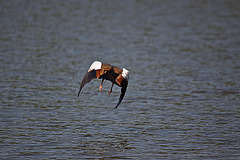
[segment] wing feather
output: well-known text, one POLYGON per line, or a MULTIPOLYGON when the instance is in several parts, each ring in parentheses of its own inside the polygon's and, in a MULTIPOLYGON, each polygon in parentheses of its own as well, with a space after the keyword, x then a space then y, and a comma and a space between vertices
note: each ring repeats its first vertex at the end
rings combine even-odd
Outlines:
POLYGON ((92 79, 97 78, 96 74, 96 70, 92 70, 92 71, 87 72, 84 77, 80 85, 80 90, 79 88, 78 97, 80 93, 85 84, 91 81, 92 79))
POLYGON ((122 84, 121 94, 120 95, 119 100, 116 106, 114 107, 116 108, 120 105, 121 101, 122 101, 127 89, 128 83, 128 81, 124 79, 123 83, 122 84))

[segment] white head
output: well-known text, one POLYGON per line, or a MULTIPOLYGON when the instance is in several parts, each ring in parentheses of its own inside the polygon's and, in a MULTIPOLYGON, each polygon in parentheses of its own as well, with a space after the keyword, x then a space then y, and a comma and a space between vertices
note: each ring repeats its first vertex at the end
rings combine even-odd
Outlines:
POLYGON ((127 69, 123 68, 122 75, 124 78, 128 80, 129 78, 129 71, 127 69))
POLYGON ((99 61, 94 61, 91 65, 88 71, 88 72, 93 70, 97 70, 101 69, 102 65, 103 64, 99 61))

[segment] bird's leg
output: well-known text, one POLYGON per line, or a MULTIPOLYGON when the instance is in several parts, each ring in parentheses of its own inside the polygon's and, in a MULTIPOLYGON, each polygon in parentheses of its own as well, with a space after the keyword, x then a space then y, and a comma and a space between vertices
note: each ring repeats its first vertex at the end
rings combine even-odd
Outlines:
POLYGON ((102 80, 99 88, 101 93, 102 90, 102 86, 104 79, 102 79, 102 80))
POLYGON ((109 96, 112 91, 112 89, 114 84, 113 82, 109 92, 108 93, 109 96))

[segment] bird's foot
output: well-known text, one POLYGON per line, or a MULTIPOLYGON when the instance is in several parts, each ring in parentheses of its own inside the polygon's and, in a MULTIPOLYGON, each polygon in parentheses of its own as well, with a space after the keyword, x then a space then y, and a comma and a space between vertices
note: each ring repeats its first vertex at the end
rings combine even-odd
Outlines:
POLYGON ((110 95, 112 91, 111 89, 108 93, 108 95, 110 95))
POLYGON ((102 90, 102 85, 100 85, 99 90, 100 88, 100 93, 102 90))

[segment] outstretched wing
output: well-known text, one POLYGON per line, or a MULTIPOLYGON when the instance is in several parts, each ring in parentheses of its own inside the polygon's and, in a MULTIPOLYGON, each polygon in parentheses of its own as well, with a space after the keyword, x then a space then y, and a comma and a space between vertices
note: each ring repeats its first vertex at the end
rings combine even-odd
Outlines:
POLYGON ((119 98, 119 100, 116 106, 114 107, 117 108, 119 106, 126 92, 128 84, 128 82, 125 78, 122 84, 121 94, 119 98))
POLYGON ((92 79, 97 78, 96 74, 96 70, 92 70, 88 72, 87 72, 84 77, 81 83, 80 88, 78 93, 78 97, 80 93, 85 84, 91 81, 92 79))

